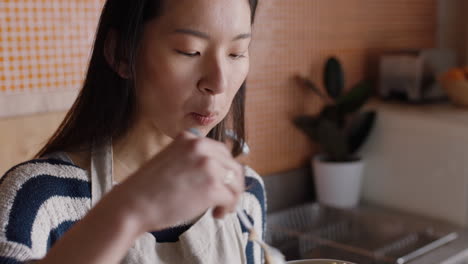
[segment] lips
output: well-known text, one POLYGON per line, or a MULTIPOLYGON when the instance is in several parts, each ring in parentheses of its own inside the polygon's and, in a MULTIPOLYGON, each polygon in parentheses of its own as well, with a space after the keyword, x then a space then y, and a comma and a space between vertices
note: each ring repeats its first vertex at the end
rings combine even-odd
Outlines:
POLYGON ((217 113, 211 112, 191 112, 189 115, 193 121, 194 120, 197 124, 204 126, 210 125, 211 124, 215 122, 216 120, 217 113))

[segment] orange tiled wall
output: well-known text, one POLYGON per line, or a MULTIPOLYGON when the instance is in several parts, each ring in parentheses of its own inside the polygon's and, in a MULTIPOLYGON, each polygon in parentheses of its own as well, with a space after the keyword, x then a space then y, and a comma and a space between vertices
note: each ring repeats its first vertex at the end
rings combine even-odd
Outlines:
MULTIPOLYGON (((327 56, 333 54, 342 59, 346 71, 348 85, 367 75, 375 73, 376 57, 381 51, 394 49, 431 47, 435 44, 436 0, 261 0, 255 29, 254 42, 252 46, 252 68, 249 82, 247 114, 248 122, 249 143, 252 151, 245 161, 263 175, 302 166, 314 151, 314 147, 291 123, 292 116, 305 112, 316 112, 321 107, 320 100, 291 83, 290 77, 297 72, 319 81, 323 62, 327 56)), ((77 89, 82 76, 93 36, 92 28, 95 24, 103 0, 0 0, 0 93, 37 92, 43 89, 77 89), (58 9, 60 13, 51 12, 58 9)), ((16 163, 30 157, 11 157, 16 163)), ((46 127, 41 133, 53 129, 46 127)), ((6 155, 13 152, 3 149, 6 155)), ((7 168, 14 164, 3 164, 7 168)))
POLYGON ((90 46, 94 39, 94 31, 103 0, 0 0, 0 95, 5 94, 32 93, 48 92, 56 90, 76 89, 80 86, 90 51, 90 46))
POLYGON ((366 76, 375 76, 377 64, 377 56, 383 51, 397 49, 433 47, 436 41, 436 32, 437 12, 435 0, 261 0, 254 38, 255 42, 252 47, 252 68, 248 90, 248 121, 249 141, 252 152, 246 161, 263 175, 286 170, 304 165, 316 148, 308 139, 291 124, 291 120, 295 115, 306 112, 315 113, 322 106, 317 97, 294 85, 290 78, 297 73, 309 76, 320 85, 322 66, 327 56, 336 55, 342 60, 346 75, 347 85, 351 84, 366 76))

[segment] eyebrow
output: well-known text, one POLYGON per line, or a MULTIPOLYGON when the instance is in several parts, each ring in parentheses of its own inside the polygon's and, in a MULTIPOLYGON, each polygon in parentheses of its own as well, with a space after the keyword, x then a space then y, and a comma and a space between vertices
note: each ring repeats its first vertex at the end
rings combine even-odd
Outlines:
MULTIPOLYGON (((210 36, 207 34, 203 32, 195 30, 189 29, 177 29, 172 33, 179 34, 185 34, 194 36, 200 38, 208 40, 210 39, 210 36)), ((242 33, 244 34, 240 34, 233 38, 232 41, 236 41, 238 40, 251 38, 251 33, 242 33)))

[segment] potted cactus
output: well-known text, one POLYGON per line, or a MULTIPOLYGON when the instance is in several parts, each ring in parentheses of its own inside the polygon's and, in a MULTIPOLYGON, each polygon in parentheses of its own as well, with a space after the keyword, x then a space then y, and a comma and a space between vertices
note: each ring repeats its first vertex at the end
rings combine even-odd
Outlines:
POLYGON ((366 81, 362 81, 352 87, 348 92, 344 92, 345 77, 340 62, 334 56, 327 60, 324 71, 324 83, 326 94, 319 89, 314 83, 305 78, 297 76, 296 80, 301 84, 309 88, 318 95, 324 101, 325 105, 318 115, 314 116, 304 115, 294 118, 294 124, 320 146, 320 152, 312 160, 316 191, 320 203, 335 207, 347 208, 357 206, 359 199, 364 163, 357 153, 360 148, 367 139, 375 121, 376 115, 375 111, 359 111, 371 96, 372 89, 366 81))

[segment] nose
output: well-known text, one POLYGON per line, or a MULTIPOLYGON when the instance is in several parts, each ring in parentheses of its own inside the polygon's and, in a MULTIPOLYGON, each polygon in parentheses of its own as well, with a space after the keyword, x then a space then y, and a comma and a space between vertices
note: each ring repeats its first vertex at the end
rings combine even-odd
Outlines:
POLYGON ((197 86, 200 92, 204 94, 214 95, 222 93, 226 91, 227 87, 227 67, 226 63, 220 58, 212 58, 214 59, 207 60, 203 67, 203 72, 202 76, 198 82, 197 86))

